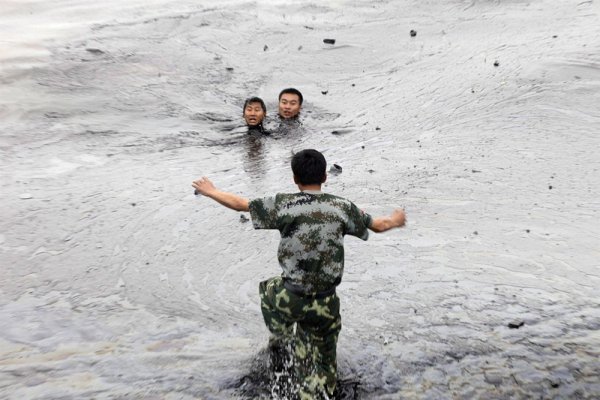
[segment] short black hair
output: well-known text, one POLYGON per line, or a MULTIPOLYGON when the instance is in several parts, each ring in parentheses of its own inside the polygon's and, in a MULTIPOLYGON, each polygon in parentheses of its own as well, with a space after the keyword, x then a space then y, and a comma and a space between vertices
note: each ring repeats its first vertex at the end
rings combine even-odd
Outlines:
POLYGON ((297 95, 299 98, 299 102, 301 106, 303 102, 303 97, 302 93, 298 90, 294 88, 286 88, 281 91, 279 95, 278 100, 281 100, 282 95, 287 93, 297 95))
POLYGON ((313 149, 305 149, 294 154, 291 163, 292 171, 299 182, 304 185, 317 184, 321 184, 325 181, 326 173, 326 160, 322 153, 313 149))
POLYGON ((262 109, 265 113, 267 112, 266 107, 264 102, 261 98, 257 97, 250 97, 245 100, 243 107, 243 112, 248 105, 252 103, 260 103, 262 109))

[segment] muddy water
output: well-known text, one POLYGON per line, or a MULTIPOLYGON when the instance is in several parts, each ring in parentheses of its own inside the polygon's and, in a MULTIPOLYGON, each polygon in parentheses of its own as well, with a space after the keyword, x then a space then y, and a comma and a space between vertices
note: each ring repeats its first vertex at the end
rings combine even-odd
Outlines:
POLYGON ((597 2, 508 1, 332 2, 164 2, 95 3, 73 1, 0 1, 0 144, 1 188, 0 253, 0 398, 71 399, 222 399, 270 396, 271 388, 259 386, 265 373, 263 349, 268 336, 260 315, 257 282, 279 273, 276 258, 277 232, 256 232, 238 214, 191 194, 190 180, 208 174, 220 188, 251 197, 294 190, 289 169, 290 152, 307 147, 321 148, 330 163, 342 165, 343 174, 331 176, 325 190, 350 198, 371 214, 385 214, 398 205, 406 208, 409 220, 405 229, 373 237, 366 243, 348 238, 345 278, 339 289, 344 325, 339 343, 339 375, 347 398, 597 398, 600 394, 599 214, 600 38, 597 2), (262 95, 273 116, 279 89, 294 85, 304 92, 303 131, 269 138, 249 138, 241 127, 240 108, 246 95, 262 95), (323 38, 337 38, 335 45, 324 45, 323 38))

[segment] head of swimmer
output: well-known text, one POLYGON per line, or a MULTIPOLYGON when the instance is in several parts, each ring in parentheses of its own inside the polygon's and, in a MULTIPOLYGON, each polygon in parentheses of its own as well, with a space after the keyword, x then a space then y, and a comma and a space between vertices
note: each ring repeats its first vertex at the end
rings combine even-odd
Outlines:
POLYGON ((297 118, 300 112, 303 101, 303 97, 300 91, 294 88, 288 88, 281 91, 279 95, 279 104, 278 108, 279 116, 283 119, 293 119, 297 118))
POLYGON ((266 115, 266 107, 264 102, 261 98, 255 97, 249 97, 245 102, 243 108, 243 117, 246 123, 250 127, 256 127, 261 125, 266 115))

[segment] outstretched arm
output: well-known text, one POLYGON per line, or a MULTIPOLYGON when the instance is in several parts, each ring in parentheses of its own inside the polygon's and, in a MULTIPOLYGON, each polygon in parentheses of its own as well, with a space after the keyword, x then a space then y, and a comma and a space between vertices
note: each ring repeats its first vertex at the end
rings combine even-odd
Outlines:
POLYGON ((238 211, 249 211, 249 200, 231 193, 224 192, 217 189, 211 181, 207 177, 203 177, 193 182, 192 186, 201 194, 212 199, 229 208, 238 211))
POLYGON ((405 222, 405 214, 404 210, 400 209, 396 209, 390 216, 386 217, 373 218, 371 226, 368 228, 377 233, 384 232, 393 228, 400 227, 404 226, 405 222))

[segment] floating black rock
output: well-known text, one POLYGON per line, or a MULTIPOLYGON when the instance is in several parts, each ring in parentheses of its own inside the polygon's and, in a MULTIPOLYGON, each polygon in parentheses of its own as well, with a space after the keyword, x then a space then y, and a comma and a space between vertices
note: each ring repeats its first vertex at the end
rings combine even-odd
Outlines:
POLYGON ((379 127, 376 127, 375 130, 378 131, 382 128, 379 127))
POLYGON ((298 52, 299 51, 303 49, 303 47, 301 44, 298 48, 298 52))
POLYGON ((551 186, 550 184, 548 188, 550 189, 548 190, 550 190, 554 189, 553 188, 552 184, 551 186))
POLYGON ((342 172, 342 168, 341 166, 337 164, 333 164, 330 169, 329 172, 333 174, 340 174, 342 172))
POLYGON ((525 229, 526 233, 530 233, 530 229, 526 229, 526 231, 525 229))
POLYGON ((525 325, 524 321, 520 320, 516 320, 508 323, 508 327, 511 329, 517 329, 525 325))
POLYGON ((135 204, 137 203, 133 202, 129 204, 132 204, 130 205, 134 207, 137 205, 135 204))
POLYGON ((474 231, 473 233, 474 235, 478 235, 478 231, 474 231))
POLYGON ((357 86, 353 83, 353 84, 350 85, 353 87, 357 86))
POLYGON ((226 67, 226 70, 231 72, 232 71, 235 69, 232 67, 226 67))
POLYGON ((410 30, 410 35, 411 37, 415 37, 417 34, 416 30, 410 30))
POLYGON ((321 91, 322 94, 325 95, 329 92, 327 90, 325 91, 321 91))
POLYGON ((496 60, 493 65, 496 67, 498 67, 500 65, 498 61, 496 60))
POLYGON ((267 51, 268 49, 268 45, 264 45, 263 50, 263 51, 267 51))
POLYGON ((552 38, 557 38, 558 36, 557 35, 553 35, 552 38))
POLYGON ((323 39, 323 42, 326 44, 331 44, 331 45, 335 44, 336 40, 334 39, 323 39))

